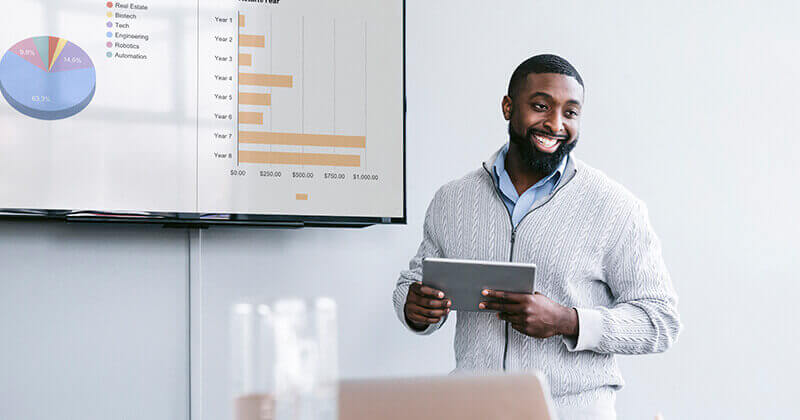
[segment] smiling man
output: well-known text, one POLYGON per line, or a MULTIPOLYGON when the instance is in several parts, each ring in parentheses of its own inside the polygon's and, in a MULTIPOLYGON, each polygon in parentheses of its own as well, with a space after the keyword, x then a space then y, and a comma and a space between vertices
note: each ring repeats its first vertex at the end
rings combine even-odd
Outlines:
POLYGON ((649 221, 646 206, 623 187, 571 154, 578 142, 584 95, 583 79, 568 61, 554 55, 538 55, 523 62, 513 73, 507 94, 502 101, 502 112, 508 123, 509 142, 483 163, 482 167, 438 189, 427 211, 422 242, 408 269, 402 271, 393 295, 394 306, 402 323, 417 334, 432 334, 448 319, 450 302, 442 292, 422 285, 422 258, 431 257, 522 262, 537 264, 535 294, 519 294, 487 289, 482 295, 502 299, 499 303, 482 303, 476 312, 458 313, 455 337, 456 372, 508 371, 512 372, 541 371, 546 375, 561 419, 615 419, 615 392, 624 385, 614 354, 641 354, 663 352, 675 342, 681 328, 677 308, 677 298, 661 254, 661 245, 649 221))

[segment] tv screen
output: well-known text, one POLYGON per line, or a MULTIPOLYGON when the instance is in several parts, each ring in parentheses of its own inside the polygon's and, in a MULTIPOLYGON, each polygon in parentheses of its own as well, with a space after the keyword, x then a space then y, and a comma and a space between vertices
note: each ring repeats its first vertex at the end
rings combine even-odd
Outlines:
POLYGON ((177 224, 286 225, 360 225, 405 222, 405 105, 404 2, 400 0, 265 0, 261 1, 203 0, 112 2, 73 0, 15 2, 13 16, 0 27, 0 217, 177 224))

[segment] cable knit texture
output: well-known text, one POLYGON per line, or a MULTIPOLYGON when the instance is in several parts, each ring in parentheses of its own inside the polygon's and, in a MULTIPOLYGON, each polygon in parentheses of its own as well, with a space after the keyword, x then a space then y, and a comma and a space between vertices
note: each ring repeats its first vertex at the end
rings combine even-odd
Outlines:
MULTIPOLYGON (((645 205, 627 190, 600 171, 571 156, 572 171, 562 178, 555 190, 544 202, 536 203, 517 227, 512 259, 512 225, 506 208, 498 194, 489 171, 495 157, 489 159, 483 167, 443 186, 436 193, 426 213, 422 243, 408 270, 402 271, 393 295, 394 307, 401 322, 408 328, 403 311, 410 283, 423 280, 422 261, 424 257, 435 257, 536 263, 535 290, 561 304, 578 310, 581 331, 577 340, 568 340, 559 336, 543 339, 529 337, 509 327, 509 337, 506 370, 514 372, 539 370, 546 375, 556 405, 562 407, 583 407, 605 401, 613 405, 614 394, 624 383, 613 354, 641 354, 666 351, 676 339, 681 327, 677 310, 677 297, 662 257, 660 243, 650 224, 645 205)), ((475 373, 502 370, 506 325, 491 313, 457 312, 455 343, 456 370, 475 373)), ((446 322, 446 318, 418 334, 431 334, 446 322)))

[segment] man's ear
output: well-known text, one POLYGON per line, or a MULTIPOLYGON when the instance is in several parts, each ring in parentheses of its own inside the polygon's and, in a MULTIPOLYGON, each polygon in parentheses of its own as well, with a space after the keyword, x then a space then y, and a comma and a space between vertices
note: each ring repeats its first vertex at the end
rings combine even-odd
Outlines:
POLYGON ((507 95, 503 97, 502 102, 502 109, 503 115, 506 121, 509 121, 511 118, 513 107, 512 98, 511 100, 510 96, 507 95))

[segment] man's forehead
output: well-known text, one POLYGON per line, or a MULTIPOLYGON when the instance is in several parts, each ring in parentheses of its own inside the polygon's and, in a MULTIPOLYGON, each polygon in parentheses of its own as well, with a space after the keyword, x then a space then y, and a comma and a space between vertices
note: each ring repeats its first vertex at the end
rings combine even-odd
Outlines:
POLYGON ((535 95, 538 93, 543 93, 563 102, 572 101, 582 103, 583 95, 583 88, 575 78, 567 75, 556 73, 530 73, 527 77, 521 93, 523 97, 527 98, 535 95))

